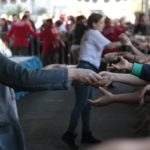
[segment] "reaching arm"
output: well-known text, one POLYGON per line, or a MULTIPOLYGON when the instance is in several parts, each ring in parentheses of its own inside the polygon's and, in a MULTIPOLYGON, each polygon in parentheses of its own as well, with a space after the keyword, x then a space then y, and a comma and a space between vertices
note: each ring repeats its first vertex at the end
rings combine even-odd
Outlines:
POLYGON ((123 44, 119 41, 117 42, 113 42, 105 46, 105 48, 112 49, 114 49, 122 46, 123 44))
MULTIPOLYGON (((136 91, 131 93, 117 94, 113 94, 105 89, 101 87, 99 88, 100 90, 104 95, 103 95, 98 98, 94 100, 88 100, 91 105, 96 106, 104 106, 114 103, 140 103, 141 101, 141 90, 136 91)), ((145 102, 150 102, 150 96, 146 95, 148 96, 143 97, 145 102)))
POLYGON ((139 50, 131 43, 128 45, 133 53, 138 56, 144 56, 146 55, 139 50))
POLYGON ((87 84, 93 84, 97 83, 100 79, 100 76, 96 73, 90 70, 86 69, 69 68, 67 69, 66 67, 62 68, 48 69, 47 70, 41 69, 28 69, 22 66, 21 65, 9 60, 9 59, 4 56, 0 54, 0 83, 4 84, 11 87, 15 89, 22 90, 30 91, 45 90, 50 90, 67 89, 67 86, 68 80, 77 80, 87 84))
POLYGON ((135 76, 130 74, 120 73, 113 73, 105 71, 102 72, 100 72, 99 75, 104 78, 106 78, 105 82, 102 82, 104 83, 99 85, 104 86, 105 86, 109 84, 114 81, 114 82, 118 82, 132 85, 140 85, 138 86, 143 85, 149 84, 147 82, 135 76))

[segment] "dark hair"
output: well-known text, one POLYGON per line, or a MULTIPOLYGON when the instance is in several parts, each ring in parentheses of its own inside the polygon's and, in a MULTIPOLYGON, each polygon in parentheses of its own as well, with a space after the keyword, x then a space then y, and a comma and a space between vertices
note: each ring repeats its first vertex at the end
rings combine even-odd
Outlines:
POLYGON ((89 28, 93 28, 93 23, 97 23, 103 16, 103 15, 97 13, 93 13, 88 17, 87 22, 89 28))
POLYGON ((78 16, 76 18, 76 22, 78 23, 83 22, 81 21, 87 18, 83 15, 78 16))
POLYGON ((111 19, 108 17, 106 17, 105 20, 105 24, 110 24, 111 23, 111 19))
POLYGON ((23 15, 22 20, 28 19, 28 15, 23 15))
POLYGON ((56 26, 58 27, 64 23, 60 20, 57 20, 55 23, 56 26))
POLYGON ((73 23, 75 23, 75 19, 74 16, 68 16, 68 20, 69 20, 73 23))
POLYGON ((52 25, 53 23, 52 19, 50 18, 48 19, 46 19, 46 24, 52 25))

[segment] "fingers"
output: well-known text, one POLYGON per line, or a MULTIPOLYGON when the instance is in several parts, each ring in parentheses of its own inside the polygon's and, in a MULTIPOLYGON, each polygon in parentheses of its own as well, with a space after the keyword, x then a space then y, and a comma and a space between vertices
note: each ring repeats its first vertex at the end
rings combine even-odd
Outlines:
POLYGON ((84 74, 79 74, 82 76, 79 78, 82 78, 82 82, 87 85, 89 84, 90 85, 94 86, 98 86, 99 81, 102 79, 100 75, 92 71, 86 70, 88 71, 84 72, 84 74))
POLYGON ((109 84, 113 82, 113 74, 110 72, 100 72, 99 74, 101 77, 103 79, 99 81, 98 85, 101 86, 108 86, 109 84))
POLYGON ((147 85, 147 86, 143 88, 143 91, 142 89, 140 96, 140 100, 139 102, 142 106, 145 102, 144 101, 145 94, 149 91, 150 91, 150 85, 147 85))
POLYGON ((89 73, 87 81, 92 84, 94 85, 99 84, 97 83, 101 80, 101 76, 98 76, 100 75, 94 72, 90 72, 92 73, 89 73))
POLYGON ((124 56, 119 56, 120 61, 124 62, 126 60, 122 57, 124 56))
POLYGON ((99 90, 105 95, 110 95, 111 93, 109 91, 102 87, 99 87, 99 90))
POLYGON ((112 63, 111 68, 119 70, 120 68, 117 64, 113 64, 112 63))

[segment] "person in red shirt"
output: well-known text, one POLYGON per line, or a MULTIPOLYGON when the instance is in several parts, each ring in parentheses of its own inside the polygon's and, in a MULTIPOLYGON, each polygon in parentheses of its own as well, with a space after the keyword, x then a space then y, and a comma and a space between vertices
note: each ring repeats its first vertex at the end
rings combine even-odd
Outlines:
MULTIPOLYGON (((104 33, 102 34, 112 42, 115 42, 120 40, 118 34, 117 28, 112 24, 112 20, 108 17, 106 17, 105 21, 105 25, 102 33, 104 33)), ((117 48, 111 50, 107 48, 105 48, 103 54, 105 54, 111 52, 119 52, 120 50, 121 49, 117 48)))
POLYGON ((63 47, 63 44, 61 40, 60 41, 60 36, 56 28, 53 23, 52 19, 47 19, 45 23, 41 29, 41 31, 39 35, 40 39, 42 43, 42 61, 44 66, 49 64, 58 63, 58 55, 59 49, 60 51, 63 47))
POLYGON ((24 15, 22 19, 23 20, 19 20, 13 23, 11 27, 10 31, 8 31, 5 37, 5 42, 8 42, 12 36, 12 49, 13 55, 27 55, 27 51, 29 46, 28 36, 31 34, 33 36, 37 36, 37 34, 33 29, 29 21, 28 20, 28 16, 26 15, 24 15))
POLYGON ((117 27, 116 28, 118 36, 122 35, 121 34, 126 32, 125 22, 125 18, 123 17, 119 19, 119 23, 117 27))

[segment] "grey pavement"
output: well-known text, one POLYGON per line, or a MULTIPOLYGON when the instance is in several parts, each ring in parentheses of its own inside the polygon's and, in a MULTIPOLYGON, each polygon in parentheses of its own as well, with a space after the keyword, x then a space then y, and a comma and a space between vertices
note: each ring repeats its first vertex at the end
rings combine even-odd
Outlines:
MULTIPOLYGON (((60 138, 66 129, 69 121, 71 111, 74 104, 75 98, 74 91, 71 86, 68 90, 64 91, 45 91, 32 93, 28 94, 17 101, 19 117, 24 131, 27 146, 27 150, 70 150, 67 146, 61 142, 60 138)), ((105 141, 118 138, 128 138, 133 137, 133 128, 137 120, 136 115, 134 111, 138 104, 113 104, 103 107, 93 108, 91 118, 91 128, 93 133, 95 137, 99 138, 105 141)), ((120 93, 132 91, 135 89, 133 87, 117 83, 113 89, 110 90, 114 93, 120 93)), ((81 123, 79 123, 79 127, 77 129, 78 136, 77 139, 77 143, 80 144, 80 150, 85 150, 89 145, 81 145, 80 143, 81 127, 81 123)), ((97 90, 95 90, 94 96, 96 97, 102 94, 97 90)))

